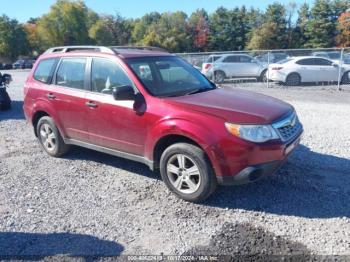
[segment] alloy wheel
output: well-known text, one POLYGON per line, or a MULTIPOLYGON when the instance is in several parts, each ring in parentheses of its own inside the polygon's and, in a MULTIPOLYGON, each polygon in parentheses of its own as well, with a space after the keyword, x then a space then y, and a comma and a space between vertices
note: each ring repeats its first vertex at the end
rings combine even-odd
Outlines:
POLYGON ((52 129, 50 125, 46 123, 45 123, 41 125, 40 129, 40 133, 41 141, 46 150, 50 151, 54 151, 56 147, 56 142, 57 140, 55 134, 52 129))
POLYGON ((201 176, 200 171, 197 165, 193 159, 186 155, 182 154, 175 154, 168 160, 167 167, 167 175, 171 183, 175 189, 182 193, 187 194, 191 194, 197 191, 200 185, 201 181, 201 176))

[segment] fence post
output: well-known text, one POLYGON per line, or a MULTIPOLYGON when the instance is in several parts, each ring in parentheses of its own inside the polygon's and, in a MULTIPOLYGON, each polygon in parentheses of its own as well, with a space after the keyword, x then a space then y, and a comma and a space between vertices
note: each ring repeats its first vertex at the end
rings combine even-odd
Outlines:
POLYGON ((266 85, 268 89, 269 87, 269 71, 270 57, 270 51, 268 51, 267 58, 267 64, 266 79, 266 85))
POLYGON ((343 63, 343 56, 344 48, 342 48, 341 51, 340 60, 338 74, 338 91, 342 90, 341 89, 340 85, 341 83, 341 76, 342 78, 341 74, 343 63))

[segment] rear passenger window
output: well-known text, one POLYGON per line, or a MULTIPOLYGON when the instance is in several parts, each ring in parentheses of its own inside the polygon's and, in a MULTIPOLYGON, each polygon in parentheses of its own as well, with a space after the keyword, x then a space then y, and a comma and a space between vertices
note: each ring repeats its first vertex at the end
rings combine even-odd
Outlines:
POLYGON ((45 83, 49 83, 51 82, 54 70, 55 67, 58 60, 57 58, 53 58, 51 59, 47 59, 40 61, 35 71, 33 76, 35 80, 45 83))
POLYGON ((302 59, 296 62, 296 64, 303 65, 314 65, 314 59, 310 58, 306 59, 302 59))
POLYGON ((62 60, 60 64, 56 76, 56 85, 68 87, 78 89, 84 89, 85 69, 86 63, 86 59, 84 58, 67 58, 62 60))

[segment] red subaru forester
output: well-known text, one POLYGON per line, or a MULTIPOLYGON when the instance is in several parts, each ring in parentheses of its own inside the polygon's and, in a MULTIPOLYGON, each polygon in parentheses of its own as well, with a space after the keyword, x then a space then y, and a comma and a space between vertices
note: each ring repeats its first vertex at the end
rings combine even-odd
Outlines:
POLYGON ((242 90, 219 88, 184 60, 163 50, 150 47, 112 47, 86 46, 53 47, 40 56, 33 68, 24 86, 24 110, 27 120, 33 125, 35 134, 44 150, 50 155, 56 157, 63 156, 68 150, 70 145, 76 145, 137 161, 147 164, 152 170, 159 169, 163 180, 169 189, 182 199, 195 202, 202 201, 212 194, 218 184, 241 184, 255 181, 277 170, 293 149, 298 145, 303 129, 292 106, 274 98, 242 90))

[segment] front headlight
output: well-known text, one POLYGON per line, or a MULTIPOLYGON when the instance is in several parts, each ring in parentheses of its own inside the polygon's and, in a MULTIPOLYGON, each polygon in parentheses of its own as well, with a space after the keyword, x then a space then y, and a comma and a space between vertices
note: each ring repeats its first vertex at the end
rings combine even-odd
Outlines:
POLYGON ((264 142, 275 139, 278 139, 279 137, 275 130, 272 126, 268 125, 241 125, 229 123, 225 123, 225 126, 228 131, 232 134, 246 140, 259 143, 264 142))

